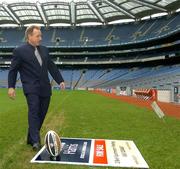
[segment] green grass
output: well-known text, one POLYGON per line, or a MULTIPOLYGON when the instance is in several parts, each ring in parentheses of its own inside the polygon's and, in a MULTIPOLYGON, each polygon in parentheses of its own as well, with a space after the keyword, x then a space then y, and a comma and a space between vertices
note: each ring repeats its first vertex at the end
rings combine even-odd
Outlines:
MULTIPOLYGON (((42 141, 48 129, 55 130, 60 136, 67 137, 94 138, 98 138, 124 140, 126 139, 133 140, 151 169, 180 169, 180 160, 179 156, 180 152, 180 120, 169 117, 165 117, 165 122, 159 119, 154 112, 151 111, 144 108, 141 108, 122 102, 91 93, 86 91, 54 91, 48 113, 45 120, 41 133, 42 141)), ((7 96, 7 89, 0 89, 0 165, 0 169, 79 169, 99 169, 103 167, 94 167, 70 165, 38 164, 31 164, 30 161, 35 154, 30 146, 26 145, 27 119, 27 110, 26 101, 21 90, 17 90, 17 95, 16 100, 10 100, 7 96)))

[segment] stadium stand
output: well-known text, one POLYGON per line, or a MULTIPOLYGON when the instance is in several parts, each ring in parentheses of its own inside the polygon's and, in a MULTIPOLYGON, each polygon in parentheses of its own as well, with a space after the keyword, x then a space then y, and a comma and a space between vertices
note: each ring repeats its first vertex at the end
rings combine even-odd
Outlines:
POLYGON ((100 88, 111 87, 115 87, 118 85, 122 87, 131 86, 129 87, 136 88, 143 88, 141 87, 148 88, 158 88, 158 89, 162 88, 166 89, 170 89, 173 84, 175 84, 180 85, 180 81, 178 77, 180 76, 180 65, 178 64, 179 65, 167 66, 161 66, 145 68, 139 68, 129 69, 127 73, 98 84, 97 84, 94 86, 100 88))
MULTIPOLYGON (((123 68, 119 69, 115 68, 107 69, 88 69, 84 70, 82 69, 74 70, 70 69, 60 70, 62 73, 63 77, 65 77, 66 84, 68 89, 87 88, 116 88, 116 86, 125 87, 129 86, 130 87, 135 89, 144 87, 145 88, 170 89, 173 84, 180 85, 180 65, 178 64, 179 65, 167 66, 148 67, 143 68, 139 67, 131 68, 123 68)), ((1 69, 0 72, 0 86, 3 87, 7 87, 7 78, 8 70, 1 69)), ((18 81, 17 86, 21 88, 21 84, 19 78, 18 81)))
MULTIPOLYGON (((137 43, 143 42, 156 39, 162 38, 179 31, 180 27, 179 23, 180 17, 180 12, 171 16, 165 16, 157 19, 153 19, 145 21, 141 21, 138 23, 133 23, 114 25, 105 26, 87 27, 79 27, 73 28, 69 27, 65 28, 46 28, 42 30, 43 34, 45 35, 43 38, 43 44, 50 47, 66 47, 70 48, 77 47, 87 47, 104 46, 119 45, 137 43)), ((19 45, 23 43, 25 39, 21 37, 23 37, 24 28, 0 28, 0 39, 1 37, 0 46, 3 47, 8 47, 15 46, 19 45)))
MULTIPOLYGON (((42 27, 43 41, 41 43, 49 48, 51 57, 62 73, 62 74, 65 79, 67 89, 88 89, 101 88, 109 91, 118 87, 124 89, 128 87, 132 90, 141 91, 145 92, 154 89, 172 90, 173 87, 180 86, 179 75, 180 70, 179 59, 180 54, 179 49, 180 43, 179 39, 180 27, 180 12, 170 12, 168 15, 142 20, 137 19, 133 22, 114 24, 107 24, 92 26, 54 26, 48 26, 42 27)), ((20 26, 15 28, 6 27, 4 28, 0 28, 0 65, 2 68, 0 74, 0 87, 7 87, 7 67, 10 65, 12 56, 12 50, 25 42, 24 32, 26 27, 20 26)), ((51 83, 54 88, 59 87, 51 78, 51 83)), ((17 87, 21 87, 20 79, 18 79, 17 87)))

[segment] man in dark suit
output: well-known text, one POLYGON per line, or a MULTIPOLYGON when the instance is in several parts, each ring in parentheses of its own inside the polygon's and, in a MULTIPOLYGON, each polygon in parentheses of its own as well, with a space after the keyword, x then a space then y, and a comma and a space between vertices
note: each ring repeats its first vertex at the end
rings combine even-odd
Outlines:
POLYGON ((59 84, 61 89, 65 89, 65 84, 63 79, 59 71, 56 66, 50 58, 48 49, 45 47, 40 45, 41 39, 42 40, 40 27, 35 25, 27 28, 25 34, 26 39, 27 43, 19 47, 15 48, 13 52, 13 56, 8 76, 8 94, 10 98, 15 99, 15 87, 17 75, 19 71, 24 93, 26 97, 28 108, 28 129, 27 144, 31 144, 34 150, 39 150, 41 146, 40 143, 40 130, 47 112, 49 105, 51 93, 51 87, 50 82, 48 76, 48 71, 55 81, 59 84))

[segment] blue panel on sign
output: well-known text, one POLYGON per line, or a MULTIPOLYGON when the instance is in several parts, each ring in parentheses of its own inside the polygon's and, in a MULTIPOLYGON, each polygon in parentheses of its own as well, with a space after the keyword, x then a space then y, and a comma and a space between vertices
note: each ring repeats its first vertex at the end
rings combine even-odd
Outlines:
POLYGON ((72 162, 88 163, 89 162, 89 158, 91 145, 91 140, 87 140, 71 139, 61 139, 62 146, 62 150, 59 156, 53 159, 48 153, 45 149, 41 152, 41 154, 35 159, 38 161, 51 161, 72 162))

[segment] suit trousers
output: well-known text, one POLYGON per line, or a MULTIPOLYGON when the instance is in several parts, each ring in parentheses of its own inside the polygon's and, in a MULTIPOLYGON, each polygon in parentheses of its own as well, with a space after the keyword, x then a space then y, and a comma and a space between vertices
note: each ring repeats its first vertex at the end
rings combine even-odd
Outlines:
POLYGON ((28 106, 28 140, 27 140, 30 144, 34 145, 32 144, 39 142, 40 144, 40 130, 42 126, 44 120, 47 112, 48 110, 49 105, 50 101, 50 96, 46 97, 42 97, 38 95, 34 94, 26 94, 26 98, 28 106))

